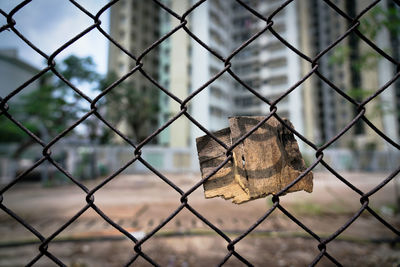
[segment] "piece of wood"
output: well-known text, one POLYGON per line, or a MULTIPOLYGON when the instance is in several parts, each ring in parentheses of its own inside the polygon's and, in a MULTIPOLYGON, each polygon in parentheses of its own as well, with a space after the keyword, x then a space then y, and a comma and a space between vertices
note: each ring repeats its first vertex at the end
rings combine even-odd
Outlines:
MULTIPOLYGON (((306 168, 296 141, 292 133, 273 116, 233 149, 233 161, 228 162, 204 183, 205 198, 220 196, 226 199, 232 198, 233 202, 239 204, 254 199, 277 193, 297 178, 306 168)), ((226 158, 226 149, 208 135, 196 139, 201 171, 203 179, 215 170, 226 158)), ((229 146, 245 135, 265 117, 233 117, 229 119, 230 127, 215 133, 216 137, 229 146)), ((312 185, 313 174, 310 172, 286 192, 293 192, 301 190, 312 192, 312 185)), ((293 127, 289 121, 285 119, 285 123, 293 127)))
MULTIPOLYGON (((205 196, 206 198, 210 198, 220 196, 226 199, 234 198, 234 201, 238 203, 248 199, 248 195, 235 180, 233 165, 233 161, 229 161, 220 169, 203 184, 205 196)), ((208 135, 206 135, 196 139, 199 160, 201 172, 203 179, 207 177, 220 165, 221 165, 226 158, 226 149, 208 135)), ((224 143, 229 146, 231 145, 230 128, 226 128, 213 133, 216 137, 224 143)))

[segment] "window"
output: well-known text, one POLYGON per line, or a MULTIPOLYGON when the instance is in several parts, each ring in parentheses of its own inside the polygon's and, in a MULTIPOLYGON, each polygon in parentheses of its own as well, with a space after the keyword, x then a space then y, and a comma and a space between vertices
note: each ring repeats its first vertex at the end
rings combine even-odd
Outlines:
POLYGON ((213 86, 213 87, 210 88, 210 92, 212 96, 214 96, 216 98, 221 99, 219 98, 224 98, 225 96, 224 92, 218 88, 213 86))
POLYGON ((124 24, 126 21, 126 16, 122 14, 120 16, 120 24, 124 24))
POLYGON ((214 9, 211 9, 210 15, 211 19, 211 23, 215 24, 216 25, 218 26, 216 27, 223 28, 223 24, 220 17, 215 11, 214 9))
POLYGON ((234 99, 234 101, 237 106, 243 107, 247 107, 260 104, 261 102, 261 100, 254 96, 248 96, 246 97, 238 97, 234 99))
POLYGON ((167 64, 166 63, 163 67, 163 71, 166 73, 169 73, 169 65, 167 64))
POLYGON ((219 34, 215 31, 212 29, 210 29, 210 38, 215 41, 218 45, 223 46, 224 46, 224 44, 223 40, 219 34))
POLYGON ((211 106, 210 109, 210 114, 217 117, 223 117, 224 115, 224 114, 223 110, 218 107, 211 106))
POLYGON ((271 52, 284 49, 285 47, 281 42, 277 41, 278 42, 272 42, 267 44, 265 48, 271 52))
POLYGON ((269 78, 268 80, 264 81, 264 84, 267 84, 271 86, 277 86, 287 84, 288 80, 286 75, 280 75, 282 76, 277 76, 269 78))
POLYGON ((244 83, 250 87, 254 89, 258 88, 260 84, 259 81, 260 80, 255 79, 257 80, 244 80, 244 83))
POLYGON ((282 57, 280 58, 272 59, 266 62, 265 62, 264 66, 268 67, 269 68, 276 68, 286 66, 287 62, 287 61, 286 57, 282 57))
POLYGON ((221 72, 216 68, 213 66, 210 67, 210 72, 211 76, 213 76, 217 75, 217 73, 221 72))

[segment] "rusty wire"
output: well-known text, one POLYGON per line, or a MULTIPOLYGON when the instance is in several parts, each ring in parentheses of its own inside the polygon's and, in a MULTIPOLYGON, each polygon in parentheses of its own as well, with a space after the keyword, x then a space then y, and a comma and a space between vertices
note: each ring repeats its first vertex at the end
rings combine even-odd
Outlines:
POLYGON ((102 28, 100 16, 120 0, 113 0, 100 9, 96 15, 92 14, 77 2, 73 0, 69 0, 74 6, 93 20, 93 24, 88 27, 48 56, 17 30, 17 23, 12 17, 32 1, 26 0, 15 6, 8 14, 0 9, 0 14, 7 20, 7 24, 1 26, 0 33, 6 30, 11 31, 40 55, 47 60, 47 66, 29 80, 0 100, 0 116, 4 116, 20 128, 42 147, 42 157, 29 168, 0 190, 0 208, 37 237, 39 242, 38 253, 27 265, 34 265, 42 256, 46 256, 59 266, 66 265, 48 250, 48 245, 64 230, 89 209, 93 209, 108 223, 133 242, 134 252, 126 266, 133 264, 140 256, 155 267, 159 265, 141 249, 142 245, 151 238, 183 209, 187 209, 208 226, 227 242, 227 255, 219 262, 220 266, 227 262, 232 255, 249 267, 253 265, 235 250, 235 245, 239 242, 278 209, 318 242, 319 253, 309 265, 315 266, 323 256, 336 265, 341 266, 340 261, 329 254, 327 245, 347 228, 366 210, 399 238, 400 232, 372 209, 369 205, 369 198, 394 178, 400 171, 400 166, 374 188, 367 192, 363 192, 348 181, 324 160, 324 150, 330 146, 351 128, 356 122, 361 120, 393 147, 400 150, 400 146, 381 131, 365 117, 365 105, 380 94, 396 81, 400 75, 400 63, 376 45, 358 30, 361 17, 378 4, 379 0, 369 5, 355 17, 351 17, 329 0, 324 0, 332 9, 349 22, 350 26, 347 31, 313 58, 306 55, 283 38, 273 28, 274 16, 295 0, 288 0, 276 9, 269 17, 265 17, 243 1, 234 0, 265 23, 265 27, 255 34, 225 58, 192 33, 187 26, 187 19, 193 11, 207 0, 199 0, 181 16, 157 0, 153 0, 158 6, 179 20, 180 24, 148 47, 137 57, 115 40, 102 28), (279 120, 283 125, 315 151, 315 160, 304 172, 272 198, 273 205, 249 228, 233 240, 225 233, 192 207, 189 203, 189 196, 228 162, 232 159, 232 150, 240 143, 272 116, 279 120), (180 194, 180 206, 143 238, 139 240, 107 216, 95 203, 95 193, 119 174, 136 161, 143 163, 147 168, 180 194), (141 157, 141 149, 177 119, 184 116, 226 149, 226 158, 213 172, 185 192, 141 157), (86 193, 86 205, 63 225, 47 238, 15 213, 3 204, 3 194, 45 161, 49 162, 86 193), (134 157, 124 165, 91 190, 69 173, 51 157, 51 147, 90 116, 95 116, 114 132, 134 148, 134 157), (358 211, 330 236, 323 238, 310 229, 280 204, 280 197, 319 164, 322 165, 342 182, 359 195, 361 205, 358 211), (188 104, 193 98, 224 73, 228 73, 234 79, 270 107, 270 112, 263 120, 231 146, 226 145, 188 113, 188 104), (98 101, 135 72, 140 72, 159 89, 180 105, 180 112, 141 142, 136 144, 108 122, 98 111, 98 101), (47 143, 30 131, 9 113, 9 100, 47 72, 52 72, 90 104, 90 110, 66 129, 47 143), (321 146, 318 146, 285 123, 277 114, 279 101, 295 90, 312 75, 316 75, 331 88, 356 107, 357 113, 352 121, 347 124, 338 134, 321 146), (184 31, 195 41, 221 61, 225 67, 202 86, 196 89, 184 99, 179 98, 162 86, 144 70, 142 60, 145 56, 176 31, 184 31), (311 71, 282 94, 279 98, 272 102, 264 97, 240 79, 233 71, 231 60, 242 50, 267 30, 288 48, 310 64, 311 71), (86 95, 58 72, 55 67, 55 58, 64 50, 89 32, 96 30, 130 57, 135 64, 133 68, 93 99, 86 95), (397 72, 393 78, 362 102, 358 102, 333 83, 318 70, 320 59, 337 45, 351 33, 354 33, 370 47, 397 67, 397 72))

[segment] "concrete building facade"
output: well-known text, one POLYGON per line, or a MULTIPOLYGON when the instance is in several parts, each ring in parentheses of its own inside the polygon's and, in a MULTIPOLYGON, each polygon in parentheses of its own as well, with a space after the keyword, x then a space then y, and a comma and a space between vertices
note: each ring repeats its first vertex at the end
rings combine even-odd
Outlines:
MULTIPOLYGON (((160 48, 159 81, 161 85, 180 99, 184 99, 189 95, 191 85, 190 81, 191 61, 191 57, 190 53, 191 43, 189 37, 182 29, 172 35, 160 44, 160 48)), ((159 137, 159 144, 165 146, 177 148, 187 147, 190 143, 190 126, 189 121, 182 116, 162 132, 159 137)), ((160 110, 159 119, 159 125, 163 125, 180 111, 180 104, 174 100, 170 98, 167 94, 161 93, 159 101, 160 110)), ((174 28, 178 26, 180 22, 164 10, 160 10, 160 32, 162 37, 174 28)), ((175 0, 164 0, 163 3, 179 14, 183 14, 189 7, 189 1, 175 0)))
MULTIPOLYGON (((301 78, 301 69, 299 57, 285 46, 268 31, 260 36, 234 58, 233 63, 233 69, 244 82, 272 102, 280 96, 301 78)), ((257 18, 247 10, 240 6, 233 6, 234 41, 237 47, 266 26, 265 22, 257 18)), ((299 37, 297 23, 299 21, 297 9, 298 9, 298 3, 294 2, 274 16, 274 30, 294 46, 299 48, 299 37)), ((269 114, 270 106, 261 101, 237 82, 236 84, 236 92, 234 96, 234 102, 236 109, 236 115, 252 115, 269 114)), ((294 91, 278 103, 278 114, 291 120, 296 128, 301 132, 304 132, 304 123, 302 114, 303 106, 302 96, 304 88, 300 87, 294 91)), ((250 5, 267 17, 285 1, 250 1, 250 5)))
MULTIPOLYGON (((371 95, 392 78, 394 74, 393 65, 381 57, 366 43, 361 40, 355 33, 351 33, 335 47, 318 60, 318 71, 341 90, 351 96, 357 101, 361 102, 371 95)), ((314 75, 314 76, 305 83, 305 135, 319 145, 332 139, 355 118, 358 112, 355 106, 338 93, 328 84, 314 75)), ((333 43, 351 27, 351 22, 347 20, 322 1, 313 0, 300 2, 300 34, 302 51, 311 57, 315 56, 333 43)), ((395 112, 383 112, 382 107, 387 106, 383 109, 395 110, 395 91, 396 83, 366 105, 365 115, 375 126, 394 140, 399 141, 398 133, 399 129, 395 112)), ((387 147, 384 140, 379 136, 364 122, 358 122, 348 132, 335 142, 335 147, 362 149, 374 148, 383 149, 387 147)), ((355 17, 368 5, 363 1, 335 1, 336 5, 350 16, 355 17)), ((372 39, 378 46, 388 51, 390 47, 388 32, 383 28, 375 39, 372 39)), ((302 62, 303 68, 303 76, 308 70, 309 62, 302 62)), ((384 1, 375 8, 387 9, 387 1, 384 1)), ((363 33, 368 37, 368 33, 363 33)))
MULTIPOLYGON (((18 58, 18 54, 16 49, 9 49, 5 50, 0 50, 0 78, 1 82, 0 93, 0 97, 4 98, 24 83, 40 72, 39 69, 29 64, 18 58)), ((43 82, 42 79, 37 79, 26 87, 16 95, 10 99, 10 103, 16 103, 23 95, 31 92, 36 89, 40 87, 41 83, 43 82)))
MULTIPOLYGON (((399 78, 381 94, 381 98, 383 105, 385 105, 387 111, 383 113, 383 124, 386 134, 395 141, 399 143, 400 141, 400 80, 399 78)), ((385 51, 389 51, 392 58, 398 62, 400 61, 400 36, 398 33, 398 29, 400 26, 400 19, 398 15, 396 20, 392 22, 397 26, 397 33, 394 27, 389 31, 388 28, 384 28, 379 31, 376 40, 377 45, 382 48, 385 48, 385 51)), ((394 64, 386 60, 380 60, 377 67, 379 74, 378 81, 380 85, 382 85, 393 78, 400 71, 394 64)), ((397 11, 397 14, 400 14, 400 7, 392 1, 385 0, 379 3, 383 10, 387 11, 388 10, 397 11)), ((393 18, 387 18, 390 20, 393 18)), ((387 147, 391 148, 393 147, 389 146, 387 147)))
MULTIPOLYGON (((232 59, 232 69, 243 82, 271 101, 276 99, 308 73, 311 69, 311 64, 297 55, 267 31, 261 35, 232 59)), ((355 107, 314 74, 314 75, 278 103, 278 114, 291 120, 297 131, 319 145, 331 139, 355 117, 355 107)), ((182 99, 203 85, 224 68, 224 63, 217 57, 205 49, 181 29, 160 44, 158 60, 154 60, 154 75, 163 86, 182 99)), ((349 28, 350 23, 322 1, 312 0, 310 1, 293 1, 273 17, 273 29, 295 47, 312 58, 331 44, 349 28)), ((226 58, 229 54, 263 28, 266 24, 235 1, 210 0, 203 3, 187 17, 189 29, 211 49, 226 58)), ((270 107, 241 85, 228 74, 226 72, 190 101, 188 112, 202 125, 210 131, 218 130, 227 126, 229 116, 240 115, 267 115, 270 107)), ((320 59, 318 71, 340 88, 347 92, 355 88, 363 88, 367 90, 375 90, 386 81, 393 67, 382 61, 374 68, 358 74, 350 63, 365 46, 352 34, 340 44, 353 48, 353 54, 347 57, 339 64, 332 64, 336 51, 329 52, 320 59)), ((194 144, 195 137, 205 134, 185 117, 176 121, 159 135, 159 143, 169 147, 186 147, 194 144)), ((381 138, 373 133, 365 124, 359 123, 335 143, 335 147, 362 147, 370 142, 382 146, 381 138)), ((373 123, 395 140, 399 140, 398 115, 391 113, 374 117, 372 105, 367 105, 367 112, 373 123)), ((159 100, 161 113, 158 118, 161 126, 180 110, 178 103, 162 93, 159 100)), ((163 10, 154 8, 152 12, 158 16, 160 35, 165 34, 179 24, 178 20, 163 10)), ((286 1, 281 0, 271 1, 252 1, 244 1, 266 17, 286 1)), ((135 47, 131 35, 115 34, 124 19, 117 19, 116 11, 112 9, 111 32, 118 42, 118 36, 129 47, 135 47)), ((164 0, 163 3, 179 14, 183 14, 195 2, 190 0, 164 0)), ((357 14, 363 7, 362 1, 336 2, 340 8, 350 14, 357 14)), ((397 105, 393 100, 398 94, 396 83, 380 97, 392 101, 393 109, 397 105)), ((121 52, 114 48, 110 52, 110 69, 121 69, 121 61, 115 61, 112 56, 121 52)), ((139 20, 140 9, 125 8, 124 10, 136 10, 123 15, 129 22, 132 16, 139 20)), ((130 23, 125 24, 127 32, 141 31, 140 24, 130 23)), ((384 38, 378 38, 377 42, 395 43, 386 31, 384 38)))
MULTIPOLYGON (((159 10, 159 6, 152 1, 135 1, 121 0, 110 8, 110 35, 115 40, 125 49, 131 53, 136 59, 153 43, 160 37, 159 10)), ((137 62, 118 47, 110 43, 108 59, 108 72, 113 72, 119 77, 123 76, 136 66, 137 62)), ((144 56, 141 62, 146 73, 156 80, 158 80, 159 70, 158 71, 159 61, 159 57, 158 46, 149 53, 144 56)), ((143 92, 154 86, 147 78, 137 71, 137 72, 130 76, 126 82, 130 83, 133 90, 137 90, 143 92)), ((123 120, 116 126, 123 132, 129 134, 130 130, 127 122, 123 120)), ((107 112, 112 112, 120 107, 109 107, 107 112)))
MULTIPOLYGON (((231 22, 230 1, 225 1, 215 0, 206 2, 194 11, 192 15, 191 31, 211 49, 220 55, 226 57, 234 47, 233 45, 230 24, 231 22)), ((195 98, 191 104, 191 113, 194 118, 210 131, 222 129, 228 125, 228 117, 234 115, 233 95, 234 91, 233 82, 227 73, 224 73, 199 94, 195 98)), ((224 69, 224 64, 219 58, 208 51, 201 46, 197 42, 193 41, 192 48, 192 67, 191 78, 192 90, 198 89, 224 69)), ((197 126, 193 126, 191 133, 192 143, 194 143, 194 139, 205 134, 197 126)))

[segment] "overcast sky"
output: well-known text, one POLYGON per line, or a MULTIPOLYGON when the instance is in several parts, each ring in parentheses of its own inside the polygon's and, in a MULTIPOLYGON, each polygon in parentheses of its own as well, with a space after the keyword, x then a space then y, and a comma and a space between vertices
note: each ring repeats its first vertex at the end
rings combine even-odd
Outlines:
MULTIPOLYGON (((52 53, 69 40, 92 24, 93 20, 74 6, 67 0, 33 0, 13 16, 16 23, 15 27, 36 46, 48 55, 52 53)), ((96 28, 66 49, 56 57, 56 61, 60 61, 68 55, 73 54, 80 56, 92 56, 97 65, 98 71, 102 73, 106 73, 107 59, 107 52, 108 46, 107 39, 100 34, 96 28)), ((22 60, 26 61, 38 67, 45 66, 43 57, 37 53, 22 41, 11 31, 5 31, 0 34, 0 49, 7 48, 17 48, 19 56, 22 60)), ((105 0, 78 0, 76 1, 93 14, 95 14, 109 1, 105 0)), ((21 1, 13 0, 0 0, 0 8, 4 11, 8 13, 21 1)), ((102 27, 107 33, 109 29, 109 14, 107 10, 100 18, 102 22, 102 27)), ((4 17, 0 15, 0 25, 6 24, 4 17)))

